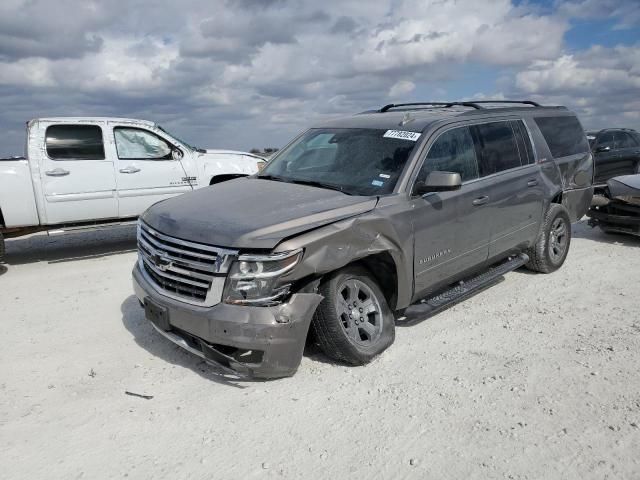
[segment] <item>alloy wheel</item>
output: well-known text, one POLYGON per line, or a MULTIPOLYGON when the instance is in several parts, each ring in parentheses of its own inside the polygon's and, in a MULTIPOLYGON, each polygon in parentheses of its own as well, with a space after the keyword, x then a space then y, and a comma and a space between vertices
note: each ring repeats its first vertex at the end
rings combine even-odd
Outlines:
POLYGON ((342 327, 351 341, 360 346, 371 346, 379 340, 382 332, 382 316, 380 303, 369 286, 360 280, 350 279, 343 282, 338 288, 338 293, 336 303, 337 314, 340 319, 342 327))
POLYGON ((553 222, 550 230, 548 246, 550 258, 555 262, 561 261, 566 251, 568 243, 568 228, 566 223, 563 218, 556 218, 553 222))

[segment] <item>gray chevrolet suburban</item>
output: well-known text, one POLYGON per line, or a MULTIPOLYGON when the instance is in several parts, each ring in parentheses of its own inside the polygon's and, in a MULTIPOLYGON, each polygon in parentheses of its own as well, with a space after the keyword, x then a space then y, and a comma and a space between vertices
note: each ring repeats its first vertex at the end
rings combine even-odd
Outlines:
POLYGON ((165 337, 206 360, 242 377, 272 378, 292 375, 298 368, 306 342, 315 342, 331 359, 354 365, 364 364, 393 344, 396 324, 417 322, 495 282, 502 274, 522 266, 546 274, 562 266, 570 246, 571 224, 587 212, 593 193, 593 163, 588 142, 577 117, 564 107, 546 107, 530 101, 465 102, 396 104, 325 123, 305 131, 280 151, 259 174, 234 180, 157 203, 141 216, 138 228, 139 258, 133 272, 134 288, 149 321, 165 337))

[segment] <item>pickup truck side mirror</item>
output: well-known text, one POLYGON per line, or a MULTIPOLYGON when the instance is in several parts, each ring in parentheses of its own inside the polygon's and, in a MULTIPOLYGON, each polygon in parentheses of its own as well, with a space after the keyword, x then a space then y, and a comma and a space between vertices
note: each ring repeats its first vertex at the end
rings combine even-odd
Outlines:
POLYGON ((414 189, 414 194, 423 196, 422 195, 433 192, 450 191, 460 189, 462 185, 461 177, 459 173, 453 172, 434 171, 429 173, 429 174, 424 182, 416 182, 414 189))
POLYGON ((596 153, 610 152, 611 148, 610 146, 600 146, 595 149, 596 153))
POLYGON ((173 148, 171 153, 173 161, 174 160, 181 160, 183 157, 183 152, 178 148, 173 148))

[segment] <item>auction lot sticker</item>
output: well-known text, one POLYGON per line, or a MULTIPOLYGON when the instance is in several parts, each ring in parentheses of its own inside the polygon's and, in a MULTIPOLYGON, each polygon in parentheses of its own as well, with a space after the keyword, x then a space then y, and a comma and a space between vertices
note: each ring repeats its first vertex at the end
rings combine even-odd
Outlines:
POLYGON ((405 139, 403 140, 417 141, 421 134, 416 132, 407 131, 387 130, 383 136, 383 137, 388 138, 405 139))

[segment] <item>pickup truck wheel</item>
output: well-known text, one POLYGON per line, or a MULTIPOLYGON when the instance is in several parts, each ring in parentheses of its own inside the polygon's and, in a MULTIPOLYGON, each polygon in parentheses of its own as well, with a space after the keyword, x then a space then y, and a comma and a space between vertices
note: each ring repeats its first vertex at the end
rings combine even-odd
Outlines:
POLYGON ((0 262, 1 264, 4 260, 5 252, 5 243, 3 235, 0 232, 0 262))
POLYGON ((320 284, 319 292, 324 298, 316 311, 312 324, 312 332, 321 349, 328 357, 353 365, 361 365, 367 363, 393 343, 395 336, 395 327, 394 318, 380 289, 365 268, 357 267, 349 267, 333 274, 320 284))
POLYGON ((526 252, 530 258, 529 262, 525 265, 528 269, 543 273, 550 273, 561 267, 565 260, 569 250, 571 239, 571 224, 568 212, 564 206, 559 204, 551 204, 545 216, 540 236, 535 244, 526 252))

